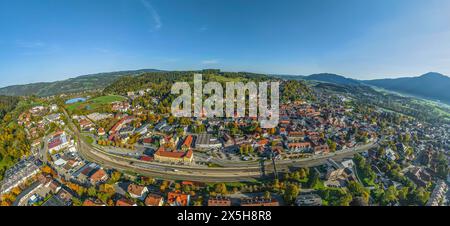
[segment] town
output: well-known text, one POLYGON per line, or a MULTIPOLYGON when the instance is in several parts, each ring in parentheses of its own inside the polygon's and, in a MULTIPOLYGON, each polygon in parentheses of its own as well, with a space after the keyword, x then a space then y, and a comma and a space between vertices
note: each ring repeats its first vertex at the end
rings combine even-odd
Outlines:
MULTIPOLYGON (((340 92, 303 82, 266 76, 256 78, 280 83, 279 124, 274 128, 262 128, 257 117, 247 115, 239 118, 210 118, 203 114, 198 117, 175 117, 170 113, 171 101, 175 98, 168 87, 152 81, 169 76, 156 73, 144 73, 139 77, 150 81, 139 87, 124 84, 128 81, 119 81, 100 91, 60 94, 47 97, 26 97, 20 100, 21 109, 9 113, 9 121, 17 123, 17 128, 23 129, 29 148, 11 167, 1 169, 1 205, 28 206, 258 206, 281 206, 285 205, 308 206, 386 205, 390 206, 407 205, 448 205, 450 123, 430 122, 372 105, 364 104, 360 99, 377 94, 355 91, 351 93, 340 92)), ((245 81, 251 81, 256 77, 238 74, 231 77, 219 71, 203 71, 210 77, 223 81, 240 76, 245 81)), ((192 73, 187 71, 180 76, 191 77, 192 73)))

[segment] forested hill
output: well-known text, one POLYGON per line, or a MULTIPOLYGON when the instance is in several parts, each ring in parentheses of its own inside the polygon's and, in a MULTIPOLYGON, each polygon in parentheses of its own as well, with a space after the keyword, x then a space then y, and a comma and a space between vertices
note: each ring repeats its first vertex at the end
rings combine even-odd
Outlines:
POLYGON ((0 123, 2 122, 4 117, 6 114, 14 109, 19 101, 20 100, 19 97, 5 96, 1 96, 0 94, 0 123))
POLYGON ((269 79, 271 77, 261 74, 242 72, 221 72, 220 70, 210 69, 209 70, 193 71, 180 71, 150 72, 137 76, 126 76, 122 77, 105 88, 104 92, 108 94, 118 94, 123 95, 130 91, 136 91, 136 90, 149 88, 160 91, 162 93, 170 92, 170 89, 174 82, 193 82, 195 72, 196 73, 202 73, 204 82, 213 81, 223 83, 230 81, 241 81, 245 82, 250 80, 255 81, 260 81, 269 79))
POLYGON ((23 85, 17 85, 0 88, 0 95, 21 96, 25 96, 34 95, 43 97, 55 95, 65 93, 74 93, 86 91, 102 89, 116 81, 119 78, 123 76, 138 75, 147 72, 154 72, 159 71, 154 69, 141 69, 143 70, 124 71, 104 73, 93 74, 89 75, 85 75, 60 81, 35 83, 23 85))
POLYGON ((0 180, 2 180, 5 171, 14 164, 22 157, 29 154, 30 150, 30 142, 27 137, 27 135, 23 127, 19 126, 17 122, 17 117, 22 111, 20 102, 22 101, 20 97, 0 96, 0 112, 1 116, 0 123, 0 180))

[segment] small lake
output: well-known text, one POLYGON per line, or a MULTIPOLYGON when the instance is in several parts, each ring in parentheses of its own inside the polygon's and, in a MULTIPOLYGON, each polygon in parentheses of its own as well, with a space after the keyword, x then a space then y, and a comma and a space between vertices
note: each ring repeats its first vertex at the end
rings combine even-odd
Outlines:
POLYGON ((86 98, 84 98, 78 97, 80 98, 75 98, 67 100, 65 103, 66 104, 71 104, 79 102, 85 102, 86 100, 86 98))

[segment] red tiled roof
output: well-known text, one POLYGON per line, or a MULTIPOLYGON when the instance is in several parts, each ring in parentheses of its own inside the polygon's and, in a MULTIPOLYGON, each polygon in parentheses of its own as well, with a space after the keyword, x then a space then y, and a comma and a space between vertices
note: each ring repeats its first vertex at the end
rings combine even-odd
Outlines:
POLYGON ((127 189, 127 191, 131 194, 138 195, 136 196, 141 196, 145 187, 143 186, 138 185, 134 184, 130 184, 127 189))
POLYGON ((142 156, 141 155, 140 160, 145 161, 153 161, 153 158, 149 156, 142 156))
POLYGON ((100 181, 106 176, 106 172, 102 169, 97 170, 94 174, 91 175, 90 179, 95 182, 99 182, 100 181))
POLYGON ((116 206, 131 206, 135 205, 135 203, 129 200, 125 199, 119 199, 118 201, 117 199, 116 206))
POLYGON ((161 202, 163 199, 163 197, 159 195, 153 194, 149 194, 145 200, 145 205, 148 206, 159 206, 161 202))
POLYGON ((100 200, 92 201, 91 199, 87 199, 83 202, 82 206, 103 206, 104 204, 99 201, 100 200))
POLYGON ((289 148, 296 147, 302 148, 311 147, 311 143, 309 142, 299 142, 297 143, 289 143, 288 146, 289 148))
POLYGON ((61 144, 62 144, 62 143, 61 139, 57 138, 59 139, 55 139, 51 141, 48 145, 48 148, 51 149, 56 147, 61 144))
POLYGON ((184 141, 183 146, 190 148, 192 144, 193 140, 193 138, 190 134, 189 137, 188 135, 184 141))
POLYGON ((169 204, 178 204, 182 206, 186 206, 190 203, 188 203, 189 195, 185 194, 183 194, 176 192, 169 192, 168 195, 168 200, 167 200, 169 204))
POLYGON ((178 151, 167 151, 161 146, 155 153, 155 155, 164 157, 175 158, 182 158, 186 157, 187 158, 191 158, 192 154, 193 154, 192 150, 186 151, 188 152, 178 151))

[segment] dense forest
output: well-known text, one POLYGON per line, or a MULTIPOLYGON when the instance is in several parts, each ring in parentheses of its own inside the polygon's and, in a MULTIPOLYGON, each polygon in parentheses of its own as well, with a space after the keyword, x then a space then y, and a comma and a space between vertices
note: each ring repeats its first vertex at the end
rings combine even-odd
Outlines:
POLYGON ((26 131, 18 124, 16 119, 23 108, 18 106, 19 104, 20 98, 16 97, 12 97, 0 96, 1 109, 2 115, 2 119, 0 122, 0 180, 4 179, 3 178, 4 172, 22 157, 25 155, 29 154, 30 147, 30 143, 27 138, 26 131))
POLYGON ((43 97, 61 94, 65 94, 83 92, 88 91, 101 90, 118 79, 123 76, 132 76, 141 74, 147 72, 153 72, 159 70, 151 69, 144 69, 140 70, 122 71, 85 75, 76 77, 64 80, 51 82, 44 82, 21 85, 17 85, 0 88, 0 95, 23 96, 28 96, 33 95, 43 97))
POLYGON ((14 109, 19 101, 19 99, 18 97, 6 96, 1 96, 0 94, 0 122, 4 120, 3 119, 6 114, 14 109))
POLYGON ((153 90, 157 90, 162 94, 170 93, 170 89, 174 82, 187 82, 192 83, 194 73, 202 73, 204 82, 215 81, 224 84, 228 81, 263 81, 268 79, 267 75, 243 72, 220 72, 219 70, 211 69, 207 70, 195 71, 174 71, 168 72, 164 71, 158 72, 150 72, 137 76, 126 76, 122 77, 104 89, 104 93, 109 94, 118 94, 123 95, 130 91, 136 91, 136 90, 149 88, 153 90))
POLYGON ((315 98, 311 89, 301 81, 298 81, 290 80, 283 83, 282 82, 281 89, 280 93, 281 92, 280 96, 282 102, 288 101, 305 100, 310 100, 315 98))

